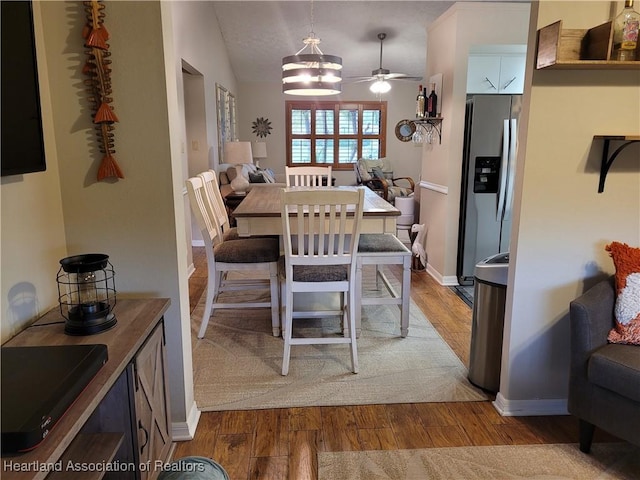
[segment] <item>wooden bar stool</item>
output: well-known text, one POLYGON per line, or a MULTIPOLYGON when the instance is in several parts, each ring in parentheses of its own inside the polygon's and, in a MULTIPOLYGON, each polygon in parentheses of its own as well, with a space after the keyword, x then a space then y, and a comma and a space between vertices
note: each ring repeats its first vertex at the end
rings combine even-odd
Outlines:
MULTIPOLYGON (((401 337, 408 336, 411 274, 411 261, 412 253, 397 237, 391 234, 361 234, 359 241, 356 263, 356 305, 396 304, 400 306, 401 312, 401 337), (364 265, 376 265, 376 287, 379 291, 379 279, 383 283, 390 296, 362 297, 362 282, 363 278, 362 271, 364 265), (402 282, 400 294, 397 293, 380 267, 382 265, 402 265, 402 282)), ((356 310, 356 336, 360 335, 362 308, 356 310)))

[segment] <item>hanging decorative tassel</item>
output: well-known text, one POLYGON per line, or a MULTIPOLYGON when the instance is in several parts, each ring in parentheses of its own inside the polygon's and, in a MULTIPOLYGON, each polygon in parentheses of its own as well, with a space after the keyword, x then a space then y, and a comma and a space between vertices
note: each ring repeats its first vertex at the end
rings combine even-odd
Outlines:
POLYGON ((87 51, 88 58, 81 72, 89 77, 85 82, 88 88, 89 100, 92 104, 93 115, 93 121, 97 126, 96 131, 100 144, 99 148, 104 155, 98 170, 97 178, 99 182, 106 178, 124 178, 122 171, 115 159, 113 125, 118 119, 111 104, 112 100, 111 95, 110 64, 108 46, 109 33, 104 26, 105 6, 101 0, 83 1, 85 9, 87 21, 82 33, 87 51))

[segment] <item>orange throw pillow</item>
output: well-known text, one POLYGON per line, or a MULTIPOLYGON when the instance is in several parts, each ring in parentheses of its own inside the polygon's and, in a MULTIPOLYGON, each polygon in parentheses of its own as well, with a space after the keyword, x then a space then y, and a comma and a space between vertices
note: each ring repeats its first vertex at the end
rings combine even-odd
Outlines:
POLYGON ((613 242, 605 247, 612 257, 615 268, 615 285, 616 291, 615 316, 616 322, 614 328, 609 332, 608 339, 610 343, 616 343, 640 345, 640 248, 635 248, 623 243, 613 242))

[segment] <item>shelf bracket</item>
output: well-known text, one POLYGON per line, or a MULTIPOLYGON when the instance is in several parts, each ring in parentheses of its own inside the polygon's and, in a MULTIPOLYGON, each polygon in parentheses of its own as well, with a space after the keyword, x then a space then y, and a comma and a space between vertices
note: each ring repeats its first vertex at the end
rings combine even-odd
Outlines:
POLYGON ((594 139, 601 139, 604 141, 603 148, 603 152, 601 162, 600 176, 599 180, 598 193, 602 193, 604 190, 605 181, 609 170, 614 161, 623 149, 634 143, 640 142, 640 136, 604 136, 598 135, 593 137, 594 139), (624 142, 609 156, 610 141, 620 141, 624 142))

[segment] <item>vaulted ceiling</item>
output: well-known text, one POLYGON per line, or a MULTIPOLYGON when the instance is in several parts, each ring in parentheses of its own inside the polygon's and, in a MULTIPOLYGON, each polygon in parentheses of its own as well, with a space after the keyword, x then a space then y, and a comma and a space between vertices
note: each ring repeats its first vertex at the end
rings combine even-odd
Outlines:
POLYGON ((343 60, 343 78, 346 82, 350 76, 366 76, 379 67, 380 57, 380 42, 377 37, 378 33, 387 33, 383 49, 383 67, 391 71, 416 76, 424 76, 426 67, 426 27, 456 2, 431 0, 415 1, 306 1, 212 1, 236 77, 240 82, 261 81, 281 81, 281 58, 297 53, 304 45, 302 41, 311 31, 311 16, 313 10, 313 31, 322 41, 320 48, 323 53, 341 56, 343 60))

